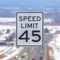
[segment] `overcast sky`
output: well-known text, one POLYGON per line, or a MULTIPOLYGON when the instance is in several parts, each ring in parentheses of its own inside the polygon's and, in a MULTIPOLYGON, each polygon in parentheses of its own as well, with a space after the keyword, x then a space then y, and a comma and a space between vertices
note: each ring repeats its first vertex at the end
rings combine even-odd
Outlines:
POLYGON ((12 7, 17 8, 15 7, 22 8, 27 8, 31 9, 32 7, 33 9, 36 8, 34 9, 39 8, 37 9, 44 8, 60 8, 60 0, 0 0, 0 8, 7 7, 12 7))

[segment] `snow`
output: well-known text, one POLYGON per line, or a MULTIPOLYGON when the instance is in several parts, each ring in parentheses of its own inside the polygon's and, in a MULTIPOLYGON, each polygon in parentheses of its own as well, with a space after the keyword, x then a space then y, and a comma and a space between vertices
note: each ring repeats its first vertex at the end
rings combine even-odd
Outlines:
POLYGON ((51 56, 53 56, 55 60, 60 60, 60 34, 59 34, 54 37, 55 39, 56 40, 52 40, 49 44, 49 48, 50 46, 53 50, 53 54, 51 50, 49 50, 50 57, 51 56))

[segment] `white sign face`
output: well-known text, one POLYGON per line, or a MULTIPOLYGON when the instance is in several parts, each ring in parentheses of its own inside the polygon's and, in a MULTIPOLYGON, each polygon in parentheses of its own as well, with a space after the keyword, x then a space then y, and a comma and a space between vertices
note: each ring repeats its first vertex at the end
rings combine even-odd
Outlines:
POLYGON ((39 12, 20 12, 18 13, 17 14, 16 18, 17 22, 16 20, 17 24, 16 23, 17 27, 16 25, 17 32, 16 30, 17 34, 16 39, 17 46, 22 45, 42 45, 42 19, 43 21, 42 17, 42 13, 41 12, 37 13, 39 12))

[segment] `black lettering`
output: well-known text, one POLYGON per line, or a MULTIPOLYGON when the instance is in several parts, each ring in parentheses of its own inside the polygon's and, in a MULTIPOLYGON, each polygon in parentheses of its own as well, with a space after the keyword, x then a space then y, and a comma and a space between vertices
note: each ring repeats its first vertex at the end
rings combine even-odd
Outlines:
POLYGON ((27 16, 23 16, 23 19, 24 21, 27 20, 28 17, 27 16))
POLYGON ((28 21, 31 21, 31 16, 28 16, 28 21))
POLYGON ((41 17, 39 16, 37 16, 37 21, 40 21, 41 19, 41 17))
POLYGON ((23 20, 21 15, 20 17, 19 15, 19 21, 22 21, 23 20))
POLYGON ((32 16, 32 20, 35 21, 36 21, 36 16, 32 16))

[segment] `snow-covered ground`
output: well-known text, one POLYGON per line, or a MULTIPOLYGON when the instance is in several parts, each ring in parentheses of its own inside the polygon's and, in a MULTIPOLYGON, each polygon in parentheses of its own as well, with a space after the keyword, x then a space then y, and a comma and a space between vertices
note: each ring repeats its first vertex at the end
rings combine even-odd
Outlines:
POLYGON ((16 22, 16 18, 0 18, 0 22, 16 22))
POLYGON ((59 25, 55 26, 51 25, 47 25, 43 27, 48 29, 50 33, 53 33, 51 34, 58 32, 56 31, 60 31, 60 26, 59 25))
POLYGON ((0 25, 0 30, 5 29, 16 29, 16 26, 12 26, 6 25, 0 25))

